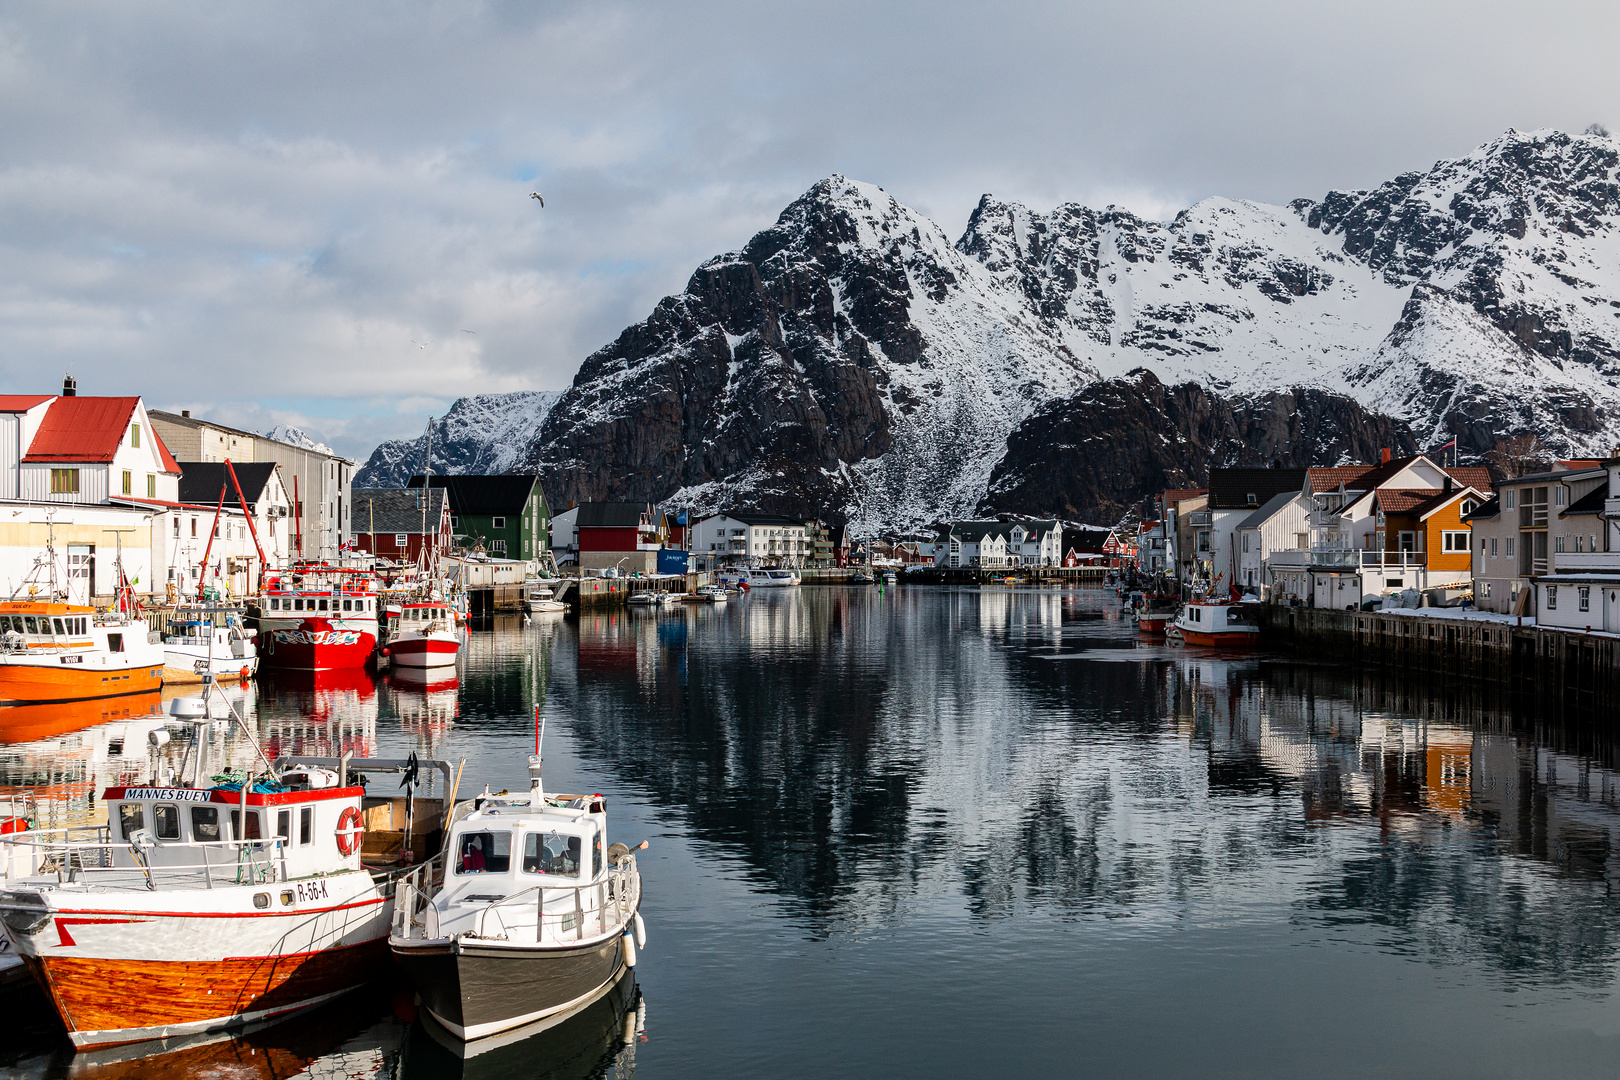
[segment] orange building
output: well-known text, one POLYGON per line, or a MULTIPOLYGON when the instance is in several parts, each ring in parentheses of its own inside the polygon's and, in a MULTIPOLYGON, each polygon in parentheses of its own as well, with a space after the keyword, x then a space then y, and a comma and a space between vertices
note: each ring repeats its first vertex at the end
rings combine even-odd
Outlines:
POLYGON ((1462 517, 1489 499, 1470 485, 1448 489, 1378 489, 1374 495, 1375 529, 1373 547, 1378 550, 1422 555, 1421 564, 1428 572, 1431 584, 1440 584, 1436 576, 1455 575, 1459 581, 1471 576, 1471 532, 1462 517))

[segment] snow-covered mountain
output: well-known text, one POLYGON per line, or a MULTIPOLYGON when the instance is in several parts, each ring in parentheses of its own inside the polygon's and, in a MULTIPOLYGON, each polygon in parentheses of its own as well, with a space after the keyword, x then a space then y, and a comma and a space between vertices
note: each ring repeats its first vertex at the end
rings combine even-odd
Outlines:
MULTIPOLYGON (((432 466, 435 473, 500 474, 521 469, 523 456, 549 411, 561 395, 556 390, 470 396, 456 400, 448 411, 432 423, 432 466)), ((405 487, 411 475, 423 472, 429 444, 425 435, 413 440, 393 440, 379 445, 353 479, 354 487, 405 487)))
MULTIPOLYGON (((584 361, 571 387, 543 409, 513 397, 466 399, 510 410, 502 423, 469 424, 458 454, 465 462, 539 468, 552 501, 623 498, 841 514, 869 527, 904 528, 951 516, 1060 495, 1066 505, 1104 505, 1100 494, 1042 482, 1041 470, 1072 470, 1077 445, 1104 458, 1134 449, 1102 421, 1130 402, 1132 431, 1203 431, 1208 461, 1174 461, 1191 482, 1212 462, 1309 461, 1366 448, 1349 426, 1365 425, 1402 444, 1412 436, 1377 413, 1411 425, 1421 447, 1458 435, 1464 449, 1480 453, 1504 435, 1532 429, 1565 454, 1607 453, 1620 429, 1620 145, 1606 135, 1508 132, 1467 156, 1362 192, 1335 192, 1283 206, 1209 198, 1164 223, 1069 203, 1044 214, 985 195, 955 244, 936 225, 874 186, 834 176, 818 183, 742 249, 699 266, 685 289, 584 361), (1300 401, 1336 432, 1331 438, 1267 419, 1268 447, 1244 443, 1244 430, 1300 401), (1175 401, 1232 420, 1158 416, 1175 401), (1138 368, 1172 389, 1147 392, 1138 368)), ((1114 483, 1152 482, 1146 470, 1083 470, 1114 483)))
POLYGON ((327 445, 318 441, 296 426, 282 424, 275 427, 265 434, 266 438, 331 456, 335 452, 327 445))

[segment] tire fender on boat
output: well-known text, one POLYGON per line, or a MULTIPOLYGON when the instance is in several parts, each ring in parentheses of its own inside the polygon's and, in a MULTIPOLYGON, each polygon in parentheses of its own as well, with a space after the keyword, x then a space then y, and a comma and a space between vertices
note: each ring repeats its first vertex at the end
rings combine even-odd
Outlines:
POLYGON ((621 936, 622 950, 624 963, 627 968, 635 968, 637 960, 636 946, 633 934, 628 930, 621 936))
POLYGON ((634 933, 636 945, 640 948, 645 948, 646 938, 644 923, 640 915, 637 911, 633 917, 634 933))

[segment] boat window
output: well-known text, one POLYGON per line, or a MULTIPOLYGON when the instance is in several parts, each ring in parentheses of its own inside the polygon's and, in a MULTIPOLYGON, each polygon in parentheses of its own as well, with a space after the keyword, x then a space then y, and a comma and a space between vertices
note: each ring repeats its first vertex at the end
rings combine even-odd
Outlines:
POLYGON ((344 599, 342 603, 342 609, 345 611, 353 611, 353 601, 349 599, 344 599))
POLYGON ((511 832, 480 832, 463 834, 456 869, 457 874, 486 873, 506 873, 510 868, 511 832))
POLYGON ((108 651, 116 653, 124 651, 123 644, 123 633, 116 634, 108 633, 108 651))
POLYGON ((26 633, 31 634, 36 634, 39 632, 36 618, 28 615, 25 619, 26 633))
POLYGON ((324 597, 319 600, 319 610, 324 611, 328 610, 328 600, 324 597))
POLYGON ((180 836, 180 823, 178 806, 164 804, 154 807, 154 829, 158 839, 167 840, 178 840, 180 836))
POLYGON ((259 816, 258 811, 248 811, 246 817, 246 831, 244 835, 239 811, 231 811, 231 827, 233 838, 240 840, 244 839, 251 840, 262 839, 259 816))
POLYGON ((291 829, 291 809, 278 811, 277 815, 276 836, 290 843, 292 834, 291 829))
POLYGON ((548 832, 526 834, 523 867, 524 873, 575 876, 579 873, 582 844, 581 837, 548 832))
POLYGON ((603 840, 600 833, 595 833, 593 841, 593 877, 599 877, 603 870, 603 840))
POLYGON ((304 608, 304 599, 300 597, 293 599, 293 608, 297 611, 302 611, 304 608))
POLYGON ((314 809, 310 807, 303 807, 300 812, 300 822, 299 845, 307 845, 312 842, 314 809))
POLYGON ((54 618, 53 621, 55 633, 60 636, 67 636, 67 631, 61 618, 54 618))
POLYGON ((212 842, 220 840, 219 813, 217 806, 193 806, 191 810, 192 837, 194 841, 212 842))
POLYGON ((119 811, 120 834, 125 841, 129 840, 135 832, 145 827, 144 814, 144 809, 139 803, 120 803, 119 811))

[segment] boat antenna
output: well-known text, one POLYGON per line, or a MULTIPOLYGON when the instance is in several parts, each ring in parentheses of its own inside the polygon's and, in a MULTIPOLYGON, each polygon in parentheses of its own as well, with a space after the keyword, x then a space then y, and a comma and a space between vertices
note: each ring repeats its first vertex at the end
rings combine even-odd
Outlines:
POLYGON ((535 709, 535 753, 529 757, 528 765, 530 776, 530 799, 532 807, 539 808, 543 806, 544 800, 542 777, 542 768, 543 758, 541 752, 544 728, 544 721, 540 707, 537 703, 535 709))

